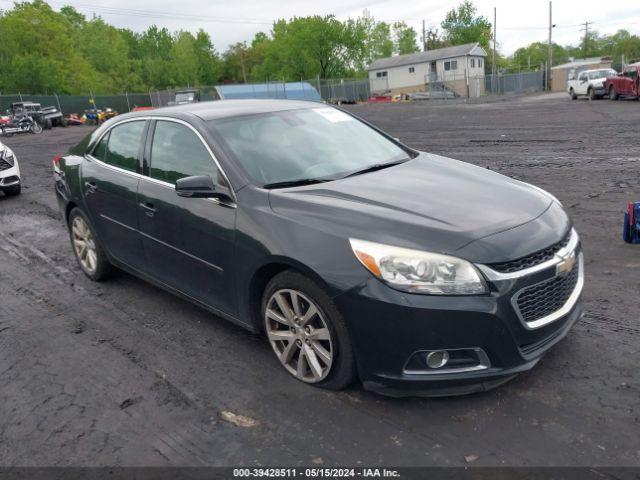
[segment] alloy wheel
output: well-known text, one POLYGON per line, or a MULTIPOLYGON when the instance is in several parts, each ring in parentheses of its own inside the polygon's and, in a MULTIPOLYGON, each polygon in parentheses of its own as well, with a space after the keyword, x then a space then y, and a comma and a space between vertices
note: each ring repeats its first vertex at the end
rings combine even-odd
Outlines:
POLYGON ((97 253, 95 240, 90 228, 85 220, 81 216, 77 216, 73 219, 72 226, 72 241, 75 252, 79 261, 84 269, 91 274, 95 273, 97 266, 97 253))
POLYGON ((326 378, 330 371, 334 358, 334 351, 331 332, 320 308, 308 297, 299 291, 290 289, 282 289, 275 292, 266 303, 265 316, 266 332, 272 347, 282 365, 293 375, 300 380, 309 383, 317 383, 326 378))

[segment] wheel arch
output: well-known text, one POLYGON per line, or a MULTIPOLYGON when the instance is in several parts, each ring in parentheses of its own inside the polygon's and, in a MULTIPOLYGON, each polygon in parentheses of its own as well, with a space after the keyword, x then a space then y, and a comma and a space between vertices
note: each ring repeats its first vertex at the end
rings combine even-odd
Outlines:
POLYGON ((250 279, 246 293, 247 314, 252 326, 259 331, 264 331, 261 312, 262 300, 264 291, 269 282, 276 276, 281 273, 288 270, 297 272, 309 278, 329 294, 330 290, 329 286, 318 273, 304 264, 290 257, 276 256, 267 260, 256 269, 250 279))
POLYGON ((72 210, 79 206, 73 201, 69 201, 66 206, 65 209, 65 214, 64 216, 67 226, 69 222, 69 217, 72 210))

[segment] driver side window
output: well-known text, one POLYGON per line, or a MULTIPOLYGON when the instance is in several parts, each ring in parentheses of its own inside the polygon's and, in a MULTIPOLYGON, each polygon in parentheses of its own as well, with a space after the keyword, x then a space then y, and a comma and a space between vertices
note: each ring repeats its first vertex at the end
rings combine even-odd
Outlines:
POLYGON ((221 184, 221 177, 215 162, 199 137, 189 128, 179 123, 159 120, 156 124, 154 132, 151 151, 150 168, 149 174, 151 178, 174 184, 178 179, 190 176, 203 175, 209 175, 213 180, 215 184, 221 184))

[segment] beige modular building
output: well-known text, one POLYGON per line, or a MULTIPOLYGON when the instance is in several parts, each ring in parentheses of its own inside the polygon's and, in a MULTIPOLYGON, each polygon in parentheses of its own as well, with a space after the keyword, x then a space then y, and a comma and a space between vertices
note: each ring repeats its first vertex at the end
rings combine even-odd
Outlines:
POLYGON ((450 91, 461 97, 476 97, 484 94, 485 84, 485 62, 487 53, 477 42, 423 52, 389 57, 375 60, 368 68, 371 95, 398 94, 430 91, 430 87, 439 87, 450 91))

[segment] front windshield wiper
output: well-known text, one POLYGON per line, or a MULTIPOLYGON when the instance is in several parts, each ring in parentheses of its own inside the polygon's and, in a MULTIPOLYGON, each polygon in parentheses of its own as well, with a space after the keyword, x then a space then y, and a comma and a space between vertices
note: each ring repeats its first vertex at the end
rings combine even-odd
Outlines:
POLYGON ((346 178, 372 172, 386 168, 404 163, 411 158, 405 158, 400 160, 383 163, 377 164, 372 165, 363 169, 352 172, 342 177, 342 178, 346 178))
POLYGON ((310 185, 330 181, 325 179, 311 178, 305 178, 307 179, 302 179, 282 181, 278 182, 270 183, 263 185, 263 188, 267 189, 280 188, 293 187, 297 186, 310 185))

